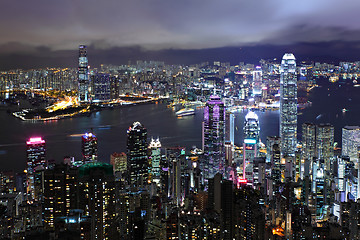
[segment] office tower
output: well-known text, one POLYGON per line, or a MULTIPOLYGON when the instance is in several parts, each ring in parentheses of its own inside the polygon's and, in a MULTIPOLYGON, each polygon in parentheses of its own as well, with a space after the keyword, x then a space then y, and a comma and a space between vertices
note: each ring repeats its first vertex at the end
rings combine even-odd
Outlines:
POLYGON ((85 163, 91 161, 97 161, 97 138, 94 133, 88 132, 90 133, 85 133, 82 137, 82 152, 83 160, 85 163))
POLYGON ((40 170, 44 168, 46 163, 45 154, 46 150, 45 145, 45 140, 44 140, 40 137, 34 137, 36 138, 31 138, 26 142, 27 144, 27 186, 28 200, 33 201, 31 200, 36 200, 36 174, 35 174, 37 170, 40 170))
POLYGON ((110 87, 111 83, 110 74, 100 73, 96 73, 95 75, 91 76, 93 88, 92 87, 93 97, 93 101, 96 102, 105 101, 109 101, 110 99, 110 87))
POLYGON ((342 130, 342 155, 349 156, 351 161, 353 161, 357 167, 358 169, 359 163, 359 153, 358 149, 360 145, 360 127, 358 126, 345 126, 342 130))
POLYGON ((27 144, 27 169, 28 173, 33 173, 35 168, 40 165, 45 166, 46 162, 45 155, 46 150, 45 145, 45 140, 44 140, 40 137, 34 137, 36 138, 31 138, 26 142, 27 144))
POLYGON ((295 157, 296 146, 297 140, 297 87, 296 64, 296 60, 293 54, 289 53, 285 53, 282 59, 280 71, 280 126, 281 148, 281 157, 286 159, 289 162, 293 162, 295 157))
POLYGON ((306 123, 302 124, 302 152, 301 163, 302 161, 301 168, 301 176, 302 180, 304 176, 310 176, 311 170, 311 164, 313 160, 314 157, 316 157, 316 137, 315 139, 316 133, 316 125, 311 123, 306 123))
POLYGON ((253 72, 253 96, 260 95, 262 94, 262 71, 260 66, 256 66, 256 68, 253 72))
POLYGON ((113 167, 113 169, 114 173, 115 173, 119 172, 123 174, 126 173, 127 169, 127 157, 125 153, 124 152, 118 153, 114 152, 116 153, 111 154, 110 159, 110 163, 113 167))
POLYGON ((226 112, 225 133, 225 141, 232 143, 230 144, 233 145, 234 145, 234 140, 235 122, 235 116, 233 112, 228 111, 226 112))
POLYGON ((206 104, 204 112, 204 127, 203 131, 204 143, 204 155, 205 161, 204 168, 204 178, 207 179, 211 178, 218 172, 223 173, 225 155, 224 150, 225 130, 224 126, 225 120, 225 109, 224 104, 218 96, 211 96, 209 101, 206 104))
POLYGON ((253 181, 253 161, 255 157, 257 157, 259 138, 260 129, 258 117, 254 112, 250 111, 249 111, 245 117, 244 128, 244 132, 243 155, 243 178, 246 179, 250 183, 254 182, 253 181))
POLYGON ((113 167, 109 164, 98 162, 90 162, 81 166, 78 170, 79 181, 78 185, 79 189, 79 208, 83 210, 85 215, 91 216, 93 225, 92 224, 93 239, 114 239, 115 227, 114 223, 115 217, 115 184, 113 172, 113 167))
POLYGON ((158 137, 155 141, 153 138, 152 138, 148 148, 149 148, 150 152, 149 161, 150 159, 150 166, 151 181, 156 183, 159 187, 160 183, 160 171, 161 151, 161 144, 158 137))
POLYGON ((45 229, 50 230, 54 230, 55 222, 59 217, 63 217, 68 215, 71 209, 77 208, 77 194, 76 196, 77 188, 77 169, 64 164, 58 164, 54 168, 45 170, 43 176, 44 180, 42 189, 44 198, 43 203, 43 209, 44 207, 43 215, 44 219, 45 229))
POLYGON ((130 126, 127 132, 127 161, 128 171, 130 178, 130 184, 135 187, 139 187, 147 184, 148 180, 148 172, 149 168, 147 152, 147 131, 145 127, 139 122, 134 122, 132 126, 130 126))
POLYGON ((186 165, 185 152, 185 148, 179 147, 174 147, 170 148, 166 148, 165 151, 166 157, 168 161, 169 165, 170 175, 170 186, 169 184, 171 197, 173 200, 174 204, 178 205, 182 202, 187 190, 188 192, 189 188, 190 187, 186 188, 185 181, 185 177, 186 171, 185 173, 186 165))
POLYGON ((321 124, 317 126, 316 133, 316 156, 318 159, 322 159, 324 160, 325 168, 326 171, 330 171, 331 161, 333 160, 334 156, 334 128, 332 125, 328 124, 321 124))
POLYGON ((89 87, 89 73, 88 64, 87 53, 87 49, 85 45, 80 45, 79 48, 79 56, 78 77, 78 98, 79 102, 89 102, 90 100, 89 87))

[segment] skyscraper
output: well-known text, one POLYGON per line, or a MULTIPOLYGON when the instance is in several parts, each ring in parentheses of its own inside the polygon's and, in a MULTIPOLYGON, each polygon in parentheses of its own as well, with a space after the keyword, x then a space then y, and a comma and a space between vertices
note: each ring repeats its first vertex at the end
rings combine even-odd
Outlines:
POLYGON ((334 157, 334 128, 332 125, 328 124, 321 124, 317 126, 316 135, 316 157, 319 159, 323 159, 324 161, 324 166, 326 171, 330 171, 331 160, 332 161, 334 157))
POLYGON ((89 91, 89 75, 88 64, 87 53, 87 49, 85 45, 80 45, 79 48, 79 56, 78 77, 78 98, 79 102, 87 102, 90 100, 89 91))
POLYGON ((224 166, 225 153, 224 149, 225 133, 224 122, 225 124, 225 109, 224 104, 218 96, 211 96, 209 101, 206 104, 204 112, 204 130, 203 128, 205 162, 204 167, 204 178, 207 179, 211 178, 218 172, 222 173, 224 166))
POLYGON ((359 156, 360 136, 360 127, 358 126, 345 126, 342 130, 342 155, 349 156, 351 161, 354 162, 355 166, 359 166, 359 156))
POLYGON ((282 59, 280 73, 280 126, 281 148, 281 157, 289 160, 287 161, 294 161, 296 148, 297 136, 297 87, 296 64, 296 59, 292 53, 285 53, 282 59))
POLYGON ((148 148, 149 148, 150 152, 150 156, 149 156, 151 167, 150 171, 151 177, 152 182, 154 182, 160 186, 160 171, 161 151, 161 144, 158 138, 155 140, 152 138, 148 148))
POLYGON ((93 239, 114 239, 115 227, 114 221, 115 217, 115 182, 113 172, 113 168, 110 164, 98 162, 90 162, 81 166, 78 171, 79 173, 79 181, 78 185, 79 191, 79 205, 80 209, 84 210, 84 214, 92 217, 92 225, 93 239))
POLYGON ((254 112, 250 111, 249 111, 245 117, 244 128, 244 132, 243 155, 243 178, 247 179, 248 182, 252 183, 253 179, 253 162, 255 157, 257 157, 259 138, 260 129, 258 117, 254 112))
POLYGON ((94 133, 89 132, 91 133, 85 133, 82 137, 82 151, 83 161, 86 162, 93 161, 97 161, 97 138, 94 133))
POLYGON ((35 184, 35 172, 37 168, 41 168, 45 167, 46 162, 45 155, 46 150, 45 145, 45 140, 44 140, 40 137, 33 137, 35 138, 31 138, 26 142, 27 144, 27 187, 28 199, 33 201, 36 197, 35 184))
POLYGON ((46 150, 45 145, 45 140, 44 140, 40 137, 33 137, 35 138, 31 138, 26 142, 27 144, 27 171, 28 173, 32 173, 34 172, 34 168, 40 165, 41 165, 45 166, 46 162, 45 155, 46 150))
POLYGON ((134 122, 132 126, 130 126, 127 132, 127 164, 129 172, 130 180, 130 185, 137 187, 141 186, 147 183, 148 179, 148 170, 149 168, 147 152, 147 131, 145 127, 139 122, 134 122))
POLYGON ((305 175, 309 176, 311 169, 311 161, 312 163, 314 157, 316 157, 316 143, 315 139, 316 133, 316 125, 312 123, 306 123, 302 124, 302 153, 301 162, 302 160, 301 169, 301 176, 299 177, 303 178, 305 175))
POLYGON ((110 74, 101 73, 97 73, 91 77, 93 86, 92 90, 93 94, 93 101, 109 101, 110 99, 110 91, 111 79, 110 74))

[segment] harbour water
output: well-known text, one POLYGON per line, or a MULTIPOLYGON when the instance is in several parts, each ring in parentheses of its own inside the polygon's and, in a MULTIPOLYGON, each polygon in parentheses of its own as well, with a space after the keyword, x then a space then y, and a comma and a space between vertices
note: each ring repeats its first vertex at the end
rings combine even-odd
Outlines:
MULTIPOLYGON (((184 146, 188 149, 194 146, 201 147, 201 129, 203 117, 203 109, 197 109, 195 115, 177 118, 174 111, 165 104, 145 104, 92 113, 91 117, 78 117, 56 121, 42 122, 25 122, 15 118, 5 111, 0 111, 0 171, 9 170, 22 171, 26 165, 26 140, 30 137, 39 136, 46 140, 47 159, 54 159, 59 162, 66 156, 74 156, 76 160, 81 160, 81 134, 93 129, 98 139, 98 153, 100 161, 109 162, 111 153, 126 151, 126 131, 135 120, 140 122, 148 129, 148 137, 159 137, 163 146, 184 146)), ((299 109, 298 124, 298 139, 301 140, 301 124, 305 122, 322 123, 332 123, 335 127, 335 140, 341 144, 341 128, 347 125, 360 125, 360 89, 349 85, 336 83, 332 84, 322 81, 320 87, 313 90, 308 96, 313 106, 303 109, 299 109)), ((265 144, 267 136, 279 134, 279 111, 258 111, 261 131, 260 138, 265 144)), ((240 111, 235 113, 235 144, 239 144, 243 138, 243 123, 247 111, 240 111)))

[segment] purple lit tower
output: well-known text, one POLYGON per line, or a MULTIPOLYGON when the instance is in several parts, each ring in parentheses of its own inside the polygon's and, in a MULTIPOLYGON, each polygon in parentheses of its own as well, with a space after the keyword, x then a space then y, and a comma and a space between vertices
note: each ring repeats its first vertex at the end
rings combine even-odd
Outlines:
POLYGON ((203 148, 205 157, 203 167, 204 175, 204 179, 213 178, 216 173, 219 172, 223 175, 223 171, 225 162, 225 151, 224 147, 225 137, 225 108, 224 104, 218 96, 211 96, 209 101, 207 103, 204 111, 203 134, 203 148))

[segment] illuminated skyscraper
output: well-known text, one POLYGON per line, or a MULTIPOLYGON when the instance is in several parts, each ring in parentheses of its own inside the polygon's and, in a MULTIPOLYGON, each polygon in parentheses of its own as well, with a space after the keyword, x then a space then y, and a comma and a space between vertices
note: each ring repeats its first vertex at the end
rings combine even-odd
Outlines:
POLYGON ((324 166, 326 171, 330 171, 331 160, 332 161, 334 157, 334 128, 332 125, 328 124, 321 124, 317 126, 316 133, 316 157, 319 159, 323 159, 324 161, 324 166))
POLYGON ((316 157, 316 143, 315 139, 316 129, 316 125, 311 123, 304 123, 302 126, 302 155, 301 159, 302 163, 301 166, 301 175, 300 177, 302 178, 309 175, 311 171, 311 164, 313 160, 314 157, 316 157))
POLYGON ((258 117, 254 112, 250 111, 249 111, 245 117, 244 128, 244 133, 243 156, 243 178, 246 178, 249 183, 252 183, 253 177, 253 162, 255 157, 257 157, 259 138, 260 129, 258 117))
POLYGON ((148 174, 149 166, 147 152, 147 131, 145 127, 139 122, 134 122, 132 126, 128 128, 127 135, 127 163, 130 179, 130 185, 137 187, 142 186, 146 184, 148 180, 148 174))
POLYGON ((209 101, 207 103, 204 112, 204 130, 203 128, 205 162, 204 167, 204 178, 207 179, 212 178, 218 172, 223 173, 225 154, 224 146, 225 136, 225 130, 224 126, 225 120, 225 109, 224 104, 218 96, 211 96, 209 101))
POLYGON ((26 142, 27 144, 27 171, 28 173, 32 173, 34 172, 34 168, 40 165, 41 165, 45 166, 46 162, 45 155, 46 150, 45 145, 45 140, 44 140, 40 137, 34 137, 36 138, 31 138, 26 142))
POLYGON ((257 95, 261 95, 262 93, 262 71, 260 66, 258 66, 257 65, 256 70, 253 71, 253 96, 257 95))
POLYGON ((297 87, 296 64, 296 60, 293 54, 287 52, 283 57, 281 64, 280 74, 280 126, 281 148, 281 157, 287 159, 287 161, 294 161, 296 148, 297 138, 297 87))
POLYGON ((110 91, 111 79, 110 74, 101 73, 97 73, 91 77, 93 86, 92 90, 93 94, 93 101, 109 101, 110 99, 110 91))
POLYGON ((359 157, 360 137, 360 127, 358 126, 345 126, 342 130, 342 155, 347 156, 349 156, 351 161, 354 162, 355 166, 359 166, 359 157))
POLYGON ((40 168, 44 168, 46 164, 45 154, 46 150, 45 145, 45 140, 44 140, 40 137, 34 137, 36 138, 31 138, 26 142, 27 144, 27 186, 28 200, 35 200, 36 196, 35 183, 35 175, 36 169, 40 168))
POLYGON ((226 118, 225 129, 226 127, 225 136, 225 141, 227 141, 234 145, 234 139, 235 121, 235 117, 233 112, 227 111, 226 114, 226 118))
POLYGON ((152 138, 148 148, 149 148, 150 152, 150 154, 149 158, 151 166, 150 171, 151 177, 151 181, 154 182, 160 186, 160 176, 161 172, 160 171, 161 151, 161 144, 158 138, 155 140, 152 138))
POLYGON ((83 161, 86 162, 93 161, 97 161, 97 138, 94 133, 89 132, 91 133, 87 133, 82 136, 82 151, 83 161))
POLYGON ((78 77, 78 98, 79 102, 87 102, 90 100, 89 91, 89 72, 88 67, 87 50, 85 45, 80 45, 79 48, 79 56, 78 77))
POLYGON ((117 231, 114 223, 115 217, 115 184, 113 172, 113 168, 110 164, 99 162, 90 162, 81 166, 78 171, 79 173, 78 185, 79 191, 79 208, 83 210, 85 215, 91 216, 92 220, 92 229, 93 235, 92 239, 114 239, 114 233, 117 231))

